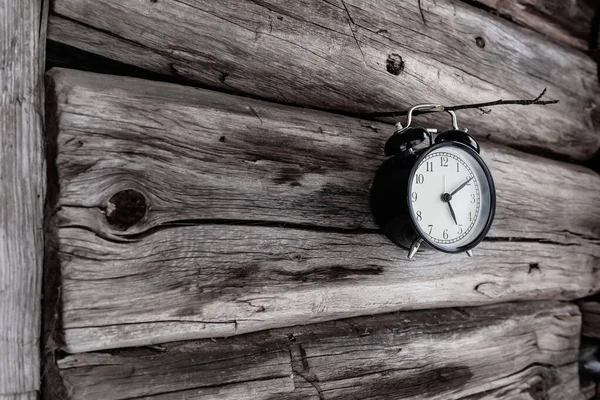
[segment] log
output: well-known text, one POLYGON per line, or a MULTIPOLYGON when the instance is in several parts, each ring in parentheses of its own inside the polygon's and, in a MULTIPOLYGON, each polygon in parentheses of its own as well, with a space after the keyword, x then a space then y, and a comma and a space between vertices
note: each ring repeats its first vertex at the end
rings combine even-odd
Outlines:
POLYGON ((478 305, 517 300, 554 299, 572 300, 598 291, 596 265, 599 254, 600 176, 584 168, 525 154, 504 147, 487 145, 483 154, 495 177, 498 194, 497 218, 488 239, 475 250, 475 257, 428 254, 407 261, 405 251, 390 243, 373 223, 368 204, 370 182, 382 160, 381 152, 392 126, 318 111, 301 109, 170 84, 66 70, 54 69, 49 74, 54 124, 51 134, 56 136, 60 193, 55 215, 62 300, 61 324, 63 348, 71 353, 180 340, 226 336, 266 329, 407 309, 478 305))
MULTIPOLYGON (((600 343, 597 337, 597 325, 596 328, 596 332, 590 332, 590 326, 586 327, 582 327, 582 337, 580 342, 579 371, 581 391, 586 399, 597 399, 600 387, 598 383, 600 379, 600 365, 599 361, 600 349, 600 343)), ((581 311, 585 311, 583 309, 580 304, 581 311)))
POLYGON ((598 10, 594 0, 574 0, 570 1, 554 0, 475 0, 478 2, 496 11, 500 14, 549 37, 557 41, 584 51, 590 51, 590 40, 594 24, 593 20, 598 10))
POLYGON ((45 190, 45 178, 43 144, 43 86, 44 48, 48 4, 40 0, 0 0, 0 150, 0 399, 35 399, 40 386, 40 364, 41 284, 43 249, 42 225, 45 190))
POLYGON ((407 312, 349 319, 307 326, 281 329, 224 339, 173 343, 152 347, 125 349, 109 352, 69 355, 57 361, 59 375, 72 399, 128 399, 132 398, 173 399, 237 398, 270 399, 340 399, 355 398, 436 399, 582 399, 577 373, 580 317, 576 306, 556 303, 510 303, 485 307, 407 312))
POLYGON ((188 0, 163 0, 154 2, 94 0, 56 0, 49 28, 50 39, 113 59, 211 88, 256 96, 265 99, 357 114, 401 110, 417 103, 437 102, 449 105, 515 98, 534 98, 547 86, 549 97, 560 100, 560 107, 496 107, 490 116, 475 110, 461 112, 461 121, 474 135, 520 148, 587 160, 600 149, 600 112, 597 105, 599 91, 595 63, 584 54, 551 42, 535 33, 461 2, 446 0, 372 0, 364 1, 352 0, 287 2, 274 0, 247 0, 229 3, 188 0))
MULTIPOLYGON (((595 28, 596 32, 592 35, 591 46, 591 55, 596 61, 599 65, 598 70, 598 76, 600 81, 600 22, 595 28)), ((600 11, 598 11, 598 18, 600 18, 600 11)))
MULTIPOLYGON (((376 229, 369 207, 369 184, 383 160, 383 145, 395 129, 390 125, 322 112, 291 107, 171 84, 60 69, 50 72, 59 120, 58 165, 60 176, 62 216, 88 217, 107 236, 141 234, 165 224, 181 221, 208 220, 261 221, 273 223, 302 224, 341 229, 376 229), (103 213, 112 194, 131 189, 141 192, 147 204, 144 218, 123 228, 114 222, 110 224, 103 213)), ((600 178, 597 173, 576 165, 554 161, 487 143, 482 148, 482 155, 492 170, 500 198, 492 237, 499 238, 520 238, 564 244, 597 244, 600 237, 600 178)))
POLYGON ((582 330, 582 335, 587 337, 600 339, 600 303, 598 297, 594 298, 584 299, 578 302, 583 317, 582 330))
POLYGON ((584 398, 584 399, 593 400, 597 398, 597 382, 588 381, 586 382, 582 382, 580 390, 584 398))
POLYGON ((37 391, 34 391, 30 392, 24 393, 5 395, 0 395, 0 400, 36 400, 38 397, 37 391))

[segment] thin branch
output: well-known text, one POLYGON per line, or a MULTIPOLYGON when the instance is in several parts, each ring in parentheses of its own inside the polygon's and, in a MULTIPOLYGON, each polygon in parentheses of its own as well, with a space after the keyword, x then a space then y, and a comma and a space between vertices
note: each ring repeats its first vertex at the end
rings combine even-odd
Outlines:
MULTIPOLYGON (((481 108, 501 105, 544 105, 555 104, 559 102, 558 100, 541 101, 546 92, 546 87, 534 100, 499 100, 490 102, 470 104, 451 106, 443 106, 435 110, 438 111, 452 111, 468 109, 483 109, 481 108)), ((407 115, 407 111, 393 111, 391 112, 384 112, 367 114, 371 118, 382 117, 391 117, 407 115)), ((489 114, 489 110, 485 112, 489 114)))

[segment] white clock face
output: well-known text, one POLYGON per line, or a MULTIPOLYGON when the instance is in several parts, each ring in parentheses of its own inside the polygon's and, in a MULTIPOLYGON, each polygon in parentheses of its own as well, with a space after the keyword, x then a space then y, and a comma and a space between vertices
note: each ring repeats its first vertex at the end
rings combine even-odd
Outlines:
POLYGON ((471 243, 478 238, 486 227, 491 211, 491 188, 483 168, 471 153, 457 146, 441 146, 430 151, 416 166, 413 178, 409 184, 409 208, 420 235, 439 248, 448 251, 454 251, 471 243))

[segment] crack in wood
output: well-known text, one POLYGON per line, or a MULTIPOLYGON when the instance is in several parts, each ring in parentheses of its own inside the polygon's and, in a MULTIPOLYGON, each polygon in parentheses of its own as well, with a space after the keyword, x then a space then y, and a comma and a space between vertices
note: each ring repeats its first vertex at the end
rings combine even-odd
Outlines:
POLYGON ((248 106, 250 110, 251 110, 255 117, 259 119, 261 125, 263 125, 263 121, 261 117, 260 117, 258 113, 252 106, 248 106))
POLYGON ((318 281, 325 277, 332 280, 337 280, 357 276, 383 275, 384 271, 384 268, 380 266, 374 267, 352 268, 342 265, 332 265, 325 268, 314 268, 297 272, 293 271, 278 271, 275 273, 282 275, 292 277, 293 280, 305 282, 312 280, 318 281))
MULTIPOLYGON (((281 228, 308 231, 338 233, 343 234, 356 235, 367 234, 365 235, 381 234, 381 230, 376 228, 345 228, 331 227, 308 224, 302 224, 283 221, 247 220, 225 219, 186 219, 169 221, 140 232, 132 234, 122 233, 115 233, 110 236, 97 232, 89 226, 74 224, 69 224, 61 225, 60 228, 74 228, 87 230, 95 234, 99 237, 105 240, 116 243, 127 243, 145 238, 159 231, 167 229, 175 229, 179 227, 210 225, 248 226, 281 228)), ((490 242, 538 243, 567 247, 576 247, 581 245, 576 243, 565 243, 542 238, 498 237, 486 237, 483 241, 490 242)), ((97 208, 93 207, 78 205, 62 205, 63 208, 69 207, 86 209, 97 208)), ((569 231, 563 231, 586 240, 598 240, 569 231)))
POLYGON ((262 305, 256 305, 251 302, 254 301, 259 300, 257 299, 251 299, 247 300, 243 299, 236 299, 235 302, 246 304, 254 308, 256 308, 255 309, 257 313, 264 312, 266 311, 266 307, 262 305))
MULTIPOLYGON (((124 240, 116 243, 127 243, 131 241, 137 241, 147 237, 157 232, 168 229, 175 229, 181 227, 213 225, 246 226, 289 229, 293 230, 323 232, 351 235, 368 235, 381 234, 381 230, 374 228, 349 228, 331 227, 308 224, 295 223, 283 221, 247 220, 221 219, 184 219, 165 222, 141 232, 133 234, 121 233, 114 234, 124 240)), ((59 228, 80 228, 95 233, 90 227, 78 225, 64 225, 59 228)), ((98 235, 100 238, 110 241, 115 241, 111 238, 98 235)))
POLYGON ((352 17, 344 0, 340 0, 347 14, 348 18, 348 24, 355 42, 358 48, 363 60, 364 63, 368 68, 368 64, 366 60, 365 55, 362 49, 356 36, 355 27, 357 26, 354 21, 352 17))
POLYGON ((422 20, 423 23, 426 27, 427 25, 424 13, 422 6, 422 0, 417 0, 418 4, 419 13, 420 13, 422 20))
MULTIPOLYGON (((240 319, 221 321, 209 321, 197 320, 175 319, 170 319, 166 320, 156 320, 140 322, 117 322, 109 324, 101 325, 71 325, 64 328, 66 330, 75 330, 95 328, 101 328, 123 326, 132 325, 155 324, 169 324, 173 323, 188 324, 218 325, 234 325, 236 331, 237 329, 238 321, 243 321, 246 319, 240 319)), ((76 309, 70 309, 74 311, 78 309, 76 309)))
POLYGON ((486 237, 483 241, 492 242, 504 242, 527 243, 532 243, 549 244, 559 246, 567 247, 580 246, 579 244, 575 243, 565 243, 551 240, 547 239, 537 238, 530 238, 508 237, 486 237))
POLYGON ((492 286, 496 286, 497 284, 497 283, 489 281, 485 281, 487 282, 482 282, 475 285, 473 289, 478 292, 485 296, 490 298, 494 298, 494 296, 491 296, 479 289, 483 286, 491 285, 492 286))
POLYGON ((308 363, 306 359, 306 353, 304 349, 300 343, 294 345, 287 345, 290 357, 290 362, 292 369, 293 374, 301 378, 315 389, 320 400, 325 400, 323 392, 314 373, 311 373, 308 363), (300 353, 300 362, 302 367, 305 371, 299 371, 293 367, 297 361, 297 357, 295 357, 292 351, 292 346, 298 349, 300 353))
POLYGON ((196 386, 191 387, 183 389, 169 391, 165 391, 147 396, 145 395, 141 396, 127 397, 126 400, 146 399, 156 397, 161 397, 167 395, 193 391, 197 391, 201 389, 226 388, 234 385, 254 383, 255 382, 263 382, 285 378, 290 377, 287 375, 275 375, 273 376, 235 381, 219 384, 196 386))
POLYGON ((103 233, 89 226, 78 224, 69 224, 59 225, 58 229, 79 229, 90 232, 100 238, 109 242, 117 244, 129 243, 133 240, 126 238, 121 235, 112 235, 105 233, 103 233))

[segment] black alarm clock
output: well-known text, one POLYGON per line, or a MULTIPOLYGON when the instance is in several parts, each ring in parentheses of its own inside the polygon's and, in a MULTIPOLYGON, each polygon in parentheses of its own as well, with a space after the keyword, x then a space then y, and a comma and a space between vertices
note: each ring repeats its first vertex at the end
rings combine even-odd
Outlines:
POLYGON ((495 187, 491 173, 481 157, 479 143, 463 129, 459 129, 456 116, 452 111, 447 111, 452 117, 453 129, 437 134, 437 130, 411 126, 413 112, 418 111, 443 111, 443 107, 435 104, 422 104, 410 108, 405 128, 398 122, 396 131, 386 143, 384 151, 388 158, 378 170, 371 188, 371 209, 376 222, 391 241, 410 250, 407 257, 412 258, 418 250, 431 249, 449 253, 465 252, 472 257, 472 249, 483 240, 491 227, 495 215, 496 199, 495 187))

